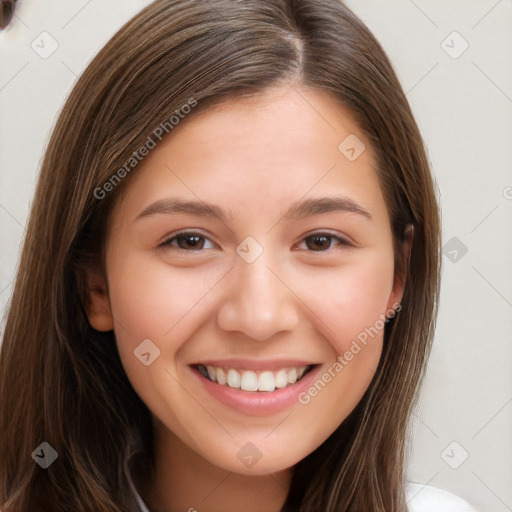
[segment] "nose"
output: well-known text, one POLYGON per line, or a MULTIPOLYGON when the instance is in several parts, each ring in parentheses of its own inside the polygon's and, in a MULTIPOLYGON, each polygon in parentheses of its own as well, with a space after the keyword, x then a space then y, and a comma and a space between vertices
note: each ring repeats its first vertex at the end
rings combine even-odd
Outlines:
POLYGON ((223 330, 242 332, 254 340, 263 341, 270 338, 278 333, 294 330, 298 325, 299 315, 298 309, 300 302, 283 276, 280 276, 278 271, 271 269, 264 253, 257 260, 251 263, 247 263, 240 258, 235 262, 235 267, 229 274, 230 282, 226 288, 221 307, 218 312, 218 324, 223 330))

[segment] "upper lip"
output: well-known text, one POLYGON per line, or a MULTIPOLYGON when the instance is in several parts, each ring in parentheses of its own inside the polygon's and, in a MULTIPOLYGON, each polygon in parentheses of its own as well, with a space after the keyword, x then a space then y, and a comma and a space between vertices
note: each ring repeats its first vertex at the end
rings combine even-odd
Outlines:
POLYGON ((266 370, 279 370, 284 368, 308 366, 316 364, 309 361, 303 361, 295 359, 271 359, 265 360, 243 359, 238 358, 234 359, 229 359, 217 360, 212 359, 200 361, 192 364, 191 366, 196 366, 200 365, 217 367, 225 369, 235 369, 259 371, 266 370))

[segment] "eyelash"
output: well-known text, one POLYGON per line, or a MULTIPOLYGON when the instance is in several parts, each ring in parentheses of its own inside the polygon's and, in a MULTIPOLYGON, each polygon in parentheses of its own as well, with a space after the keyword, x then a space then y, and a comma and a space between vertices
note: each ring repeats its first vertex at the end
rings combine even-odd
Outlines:
MULTIPOLYGON (((181 237, 187 236, 198 236, 209 241, 209 237, 206 236, 199 232, 189 231, 182 231, 165 240, 158 245, 158 248, 168 248, 172 247, 181 252, 195 253, 203 251, 205 249, 200 249, 196 250, 192 249, 182 249, 171 244, 173 242, 181 237)), ((329 233, 319 231, 308 235, 301 240, 304 241, 314 237, 322 237, 338 241, 337 245, 340 245, 349 247, 353 247, 353 244, 342 238, 329 233)), ((329 248, 330 249, 314 251, 313 249, 307 252, 322 253, 328 253, 333 249, 329 248)))

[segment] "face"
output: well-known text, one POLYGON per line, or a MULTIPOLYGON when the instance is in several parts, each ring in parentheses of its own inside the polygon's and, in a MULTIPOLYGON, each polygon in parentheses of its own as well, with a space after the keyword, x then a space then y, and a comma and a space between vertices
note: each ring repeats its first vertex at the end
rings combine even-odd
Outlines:
POLYGON ((220 469, 247 474, 264 474, 289 468, 316 449, 343 421, 361 399, 375 373, 381 354, 385 318, 391 316, 403 293, 394 272, 394 255, 390 221, 378 180, 370 144, 347 111, 325 92, 303 88, 297 91, 285 85, 249 99, 235 99, 184 121, 146 157, 136 170, 112 214, 106 251, 107 293, 94 295, 88 319, 99 330, 114 330, 122 363, 134 388, 153 414, 158 444, 186 448, 220 469), (352 144, 339 144, 350 135, 352 144))

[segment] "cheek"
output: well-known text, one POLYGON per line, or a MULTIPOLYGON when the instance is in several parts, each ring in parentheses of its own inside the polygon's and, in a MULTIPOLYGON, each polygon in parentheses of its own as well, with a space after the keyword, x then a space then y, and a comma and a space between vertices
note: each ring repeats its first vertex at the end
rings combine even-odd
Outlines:
POLYGON ((377 368, 381 355, 387 303, 392 288, 393 268, 391 261, 381 257, 359 259, 358 263, 332 273, 316 274, 314 292, 312 285, 307 279, 303 279, 303 292, 308 306, 317 316, 316 328, 322 333, 332 349, 332 358, 322 369, 322 375, 298 398, 309 414, 317 419, 314 439, 323 439, 332 433, 357 405, 368 388, 377 368))
POLYGON ((153 391, 157 389, 166 389, 170 392, 168 374, 162 370, 166 369, 175 374, 179 368, 178 361, 181 349, 204 319, 200 316, 211 295, 211 289, 222 276, 221 268, 198 276, 194 269, 175 268, 140 257, 135 252, 122 257, 112 254, 109 272, 109 291, 116 341, 122 364, 133 387, 146 403, 154 403, 159 400, 153 391), (139 355, 149 351, 152 362, 146 367, 139 355))
POLYGON ((192 268, 173 268, 155 259, 154 262, 135 254, 119 259, 119 265, 113 265, 109 275, 109 292, 112 310, 117 326, 116 335, 118 331, 123 340, 127 340, 131 343, 139 343, 144 339, 154 337, 167 342, 178 341, 186 336, 185 330, 192 323, 188 320, 194 316, 194 311, 201 303, 215 284, 222 276, 221 269, 211 269, 208 273, 192 268))
POLYGON ((317 379, 298 399, 305 408, 305 413, 315 418, 315 426, 311 432, 311 441, 324 439, 332 433, 357 405, 368 388, 378 366, 382 351, 386 309, 393 282, 393 268, 392 255, 363 253, 358 253, 358 257, 339 268, 302 274, 300 281, 300 295, 310 312, 309 317, 328 344, 330 355, 317 379))
POLYGON ((318 326, 337 354, 342 354, 351 348, 353 340, 375 339, 376 351, 380 353, 380 345, 378 341, 381 337, 383 328, 387 306, 393 283, 393 265, 389 259, 374 257, 342 269, 323 274, 317 273, 315 277, 315 284, 304 282, 304 296, 307 297, 306 303, 317 315, 319 319, 318 326))
POLYGON ((181 348, 194 333, 201 321, 200 315, 209 296, 212 286, 223 276, 217 268, 199 276, 197 270, 190 268, 173 268, 134 251, 128 252, 117 251, 111 253, 107 270, 109 277, 109 294, 114 323, 115 336, 121 362, 131 384, 139 396, 153 411, 157 411, 177 424, 178 420, 169 403, 177 404, 185 402, 189 397, 184 395, 181 387, 174 385, 175 378, 180 379, 180 367, 177 363, 181 348), (146 365, 141 355, 148 352, 150 363, 146 365))

